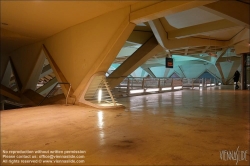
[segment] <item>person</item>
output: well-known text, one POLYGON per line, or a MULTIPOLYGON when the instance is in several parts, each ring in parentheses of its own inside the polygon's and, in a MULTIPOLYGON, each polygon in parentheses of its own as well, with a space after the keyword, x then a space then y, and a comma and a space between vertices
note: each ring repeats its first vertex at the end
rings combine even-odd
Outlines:
POLYGON ((239 89, 238 83, 240 75, 239 71, 237 69, 236 71, 233 78, 234 82, 236 82, 235 89, 239 89))

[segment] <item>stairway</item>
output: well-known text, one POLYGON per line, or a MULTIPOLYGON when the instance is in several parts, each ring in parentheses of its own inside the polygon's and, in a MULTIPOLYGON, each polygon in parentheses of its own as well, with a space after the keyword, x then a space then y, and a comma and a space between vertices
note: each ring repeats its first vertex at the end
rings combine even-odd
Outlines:
POLYGON ((109 87, 108 83, 104 74, 98 74, 94 75, 90 81, 90 82, 85 94, 84 95, 84 100, 81 100, 81 104, 82 103, 98 108, 110 108, 122 106, 122 105, 118 103, 115 99, 113 94, 109 87))

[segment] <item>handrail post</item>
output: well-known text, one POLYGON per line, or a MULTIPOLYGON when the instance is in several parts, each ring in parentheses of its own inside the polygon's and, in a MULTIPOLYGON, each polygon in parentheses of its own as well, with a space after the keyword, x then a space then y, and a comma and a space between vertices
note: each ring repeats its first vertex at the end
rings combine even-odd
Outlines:
POLYGON ((71 88, 71 83, 66 97, 66 104, 67 106, 67 102, 68 98, 71 88))
POLYGON ((192 77, 191 81, 192 79, 192 89, 194 89, 194 79, 192 77))
POLYGON ((199 85, 201 89, 203 86, 203 78, 200 78, 199 81, 199 85))
POLYGON ((143 77, 142 83, 142 87, 144 94, 145 92, 145 79, 143 77))
POLYGON ((173 77, 171 83, 172 91, 174 88, 174 84, 173 86, 174 79, 173 77))
POLYGON ((159 77, 158 82, 158 86, 159 92, 163 91, 161 89, 161 82, 159 77))
POLYGON ((127 94, 129 97, 130 93, 130 80, 131 79, 127 78, 127 94))

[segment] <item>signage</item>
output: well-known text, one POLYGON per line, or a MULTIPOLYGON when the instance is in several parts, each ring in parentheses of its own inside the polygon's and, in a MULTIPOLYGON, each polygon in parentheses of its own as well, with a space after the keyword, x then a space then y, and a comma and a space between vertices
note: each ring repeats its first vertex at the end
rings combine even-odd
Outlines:
POLYGON ((173 68, 173 59, 171 58, 166 58, 166 68, 173 68))

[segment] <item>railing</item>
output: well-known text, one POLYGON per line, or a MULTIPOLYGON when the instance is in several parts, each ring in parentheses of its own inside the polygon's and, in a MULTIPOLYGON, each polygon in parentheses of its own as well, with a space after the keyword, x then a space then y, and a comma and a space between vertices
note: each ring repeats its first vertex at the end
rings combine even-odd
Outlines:
POLYGON ((58 82, 50 91, 43 99, 38 105, 41 105, 46 99, 46 98, 50 97, 50 94, 56 90, 54 89, 58 86, 56 85, 63 84, 69 84, 70 87, 69 88, 66 98, 66 106, 67 104, 68 97, 71 89, 71 84, 70 83, 58 82))
POLYGON ((202 79, 196 78, 197 79, 177 78, 152 78, 126 77, 120 84, 120 85, 116 87, 113 91, 116 95, 116 96, 120 94, 125 95, 132 95, 138 93, 160 92, 171 90, 177 90, 185 88, 191 88, 193 89, 197 87, 200 88, 211 87, 216 85, 217 84, 216 79, 210 79, 212 78, 207 79, 203 78, 202 79))
POLYGON ((215 79, 207 78, 201 78, 191 79, 183 78, 183 85, 181 86, 186 87, 191 87, 192 89, 196 87, 200 87, 198 88, 205 87, 211 87, 216 85, 217 83, 216 79, 214 78, 215 79))

